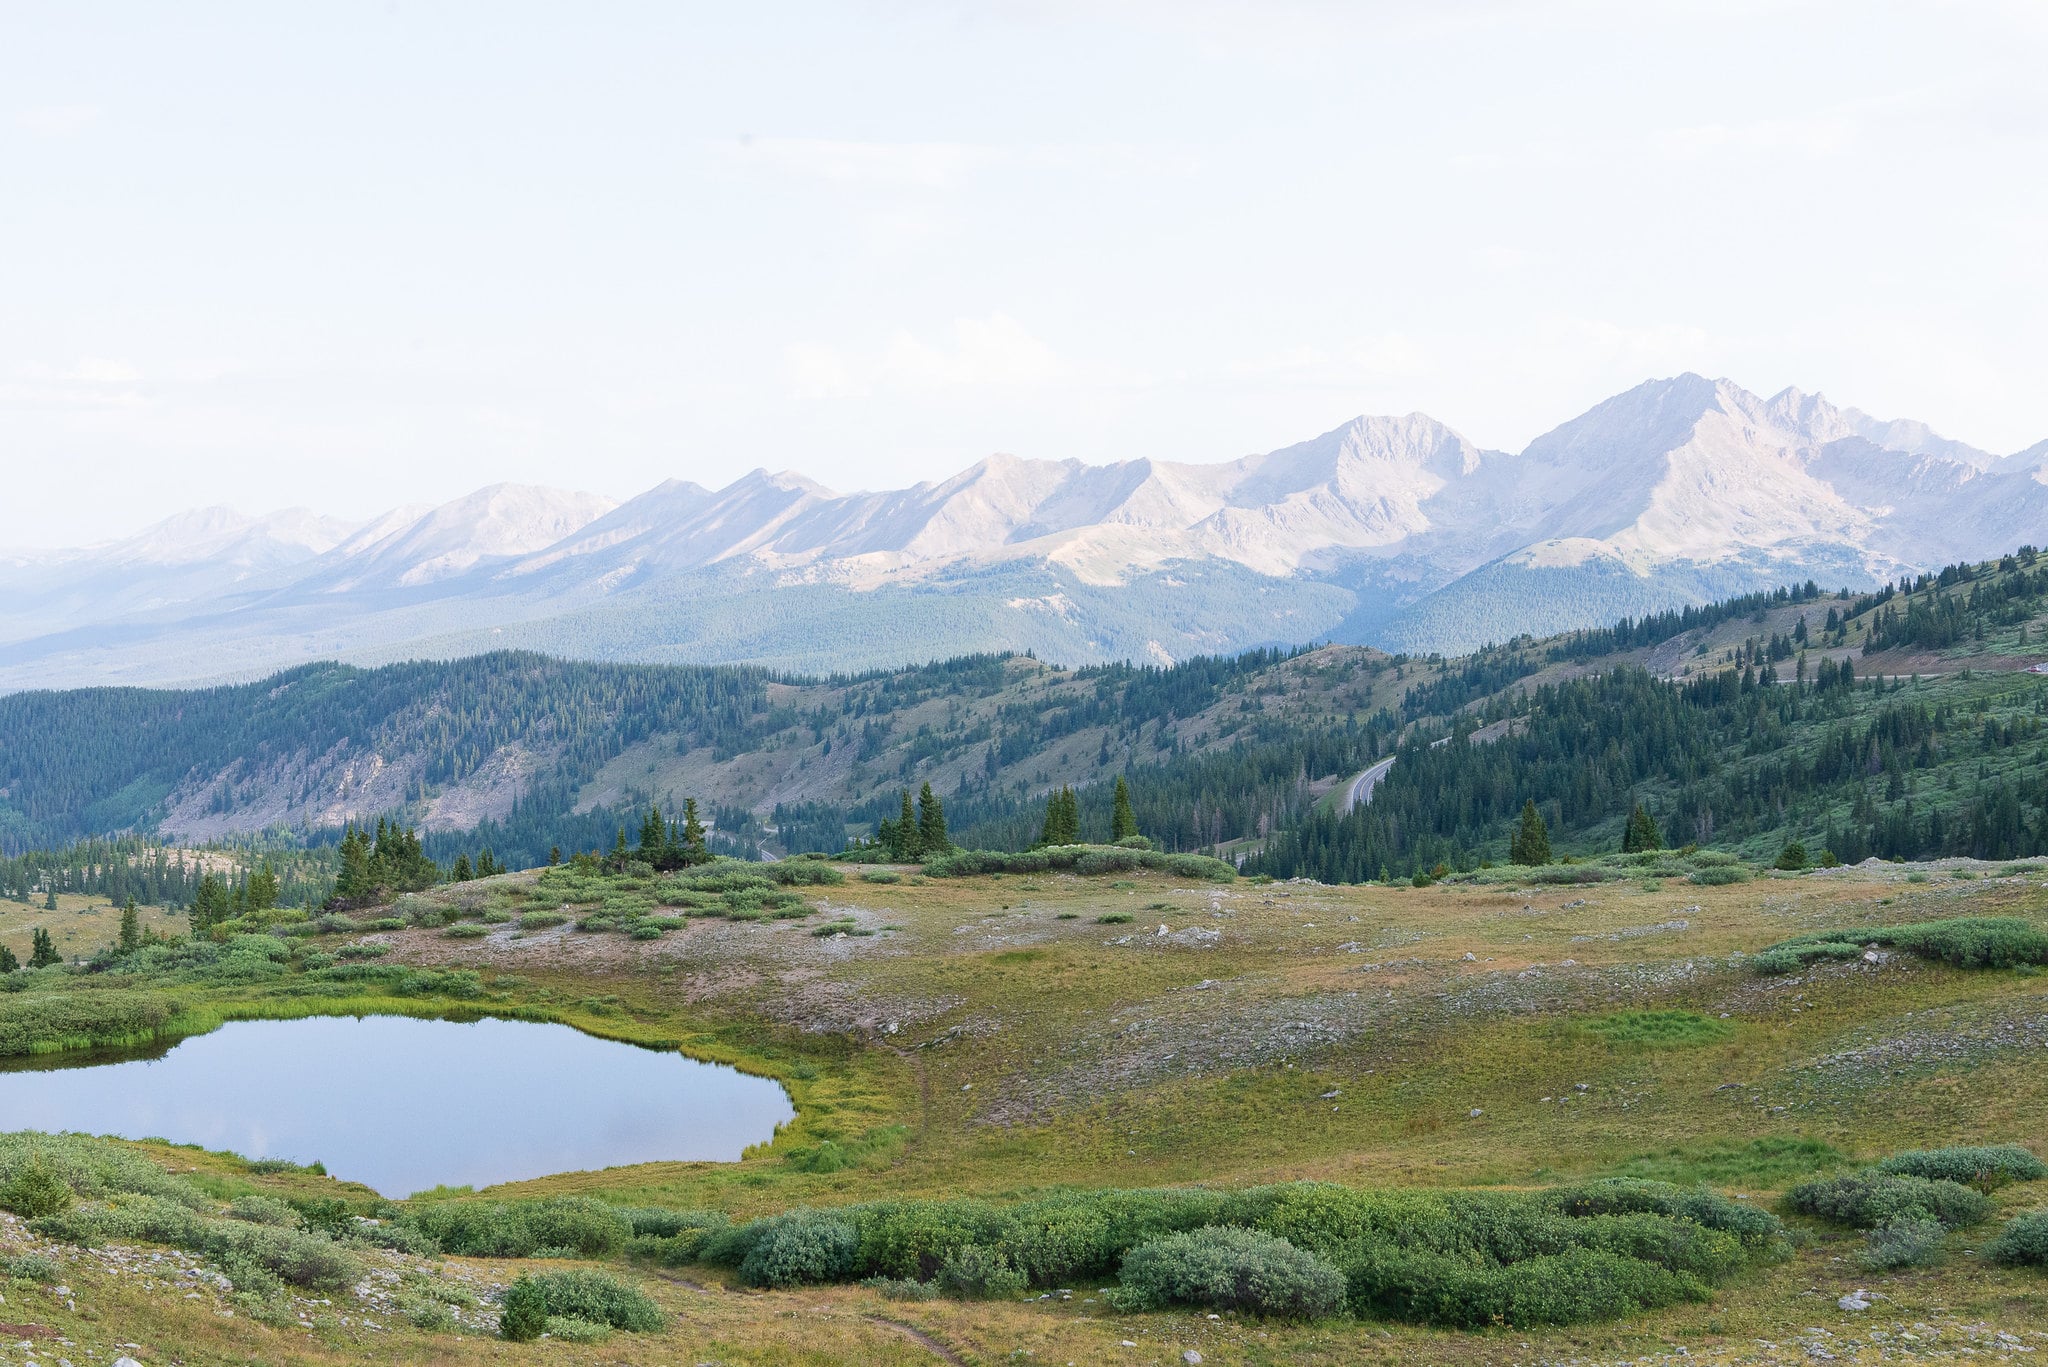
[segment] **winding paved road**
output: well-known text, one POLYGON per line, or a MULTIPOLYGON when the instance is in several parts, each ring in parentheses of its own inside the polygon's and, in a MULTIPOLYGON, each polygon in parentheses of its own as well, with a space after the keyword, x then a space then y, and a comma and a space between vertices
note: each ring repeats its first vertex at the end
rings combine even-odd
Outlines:
POLYGON ((1338 806, 1339 815, 1348 814, 1354 807, 1370 802, 1373 789, 1385 776, 1395 761, 1395 757, 1390 756, 1363 771, 1348 784, 1338 806))

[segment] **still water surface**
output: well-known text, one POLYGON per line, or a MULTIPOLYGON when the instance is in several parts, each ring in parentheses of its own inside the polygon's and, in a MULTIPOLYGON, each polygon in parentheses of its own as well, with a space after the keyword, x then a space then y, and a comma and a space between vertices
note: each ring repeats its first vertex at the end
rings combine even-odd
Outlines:
POLYGON ((588 1036, 566 1026, 491 1019, 462 1022, 377 1016, 234 1022, 149 1058, 98 1055, 68 1066, 46 1059, 0 1072, 0 1130, 77 1131, 130 1138, 159 1137, 243 1154, 324 1163, 330 1173, 395 1197, 443 1184, 478 1186, 569 1171, 661 1160, 737 1160, 746 1146, 767 1140, 795 1113, 781 1084, 682 1056, 588 1036))

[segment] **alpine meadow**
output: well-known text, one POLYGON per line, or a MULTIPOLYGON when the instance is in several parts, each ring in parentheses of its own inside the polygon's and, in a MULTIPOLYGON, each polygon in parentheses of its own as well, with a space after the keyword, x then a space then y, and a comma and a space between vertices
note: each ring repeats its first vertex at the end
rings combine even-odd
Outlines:
POLYGON ((2048 28, 2027 5, 1303 5, 921 5, 156 7, 111 0, 0 15, 0 258, 13 264, 0 343, 0 1367, 1015 1367, 1652 1367, 2035 1362, 2048 1340, 2048 428, 2045 239, 2048 28))

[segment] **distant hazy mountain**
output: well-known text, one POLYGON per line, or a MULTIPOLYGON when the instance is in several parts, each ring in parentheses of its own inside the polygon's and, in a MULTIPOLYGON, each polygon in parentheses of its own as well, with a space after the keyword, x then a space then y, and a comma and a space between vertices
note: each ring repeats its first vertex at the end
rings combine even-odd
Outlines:
POLYGON ((2048 526, 2048 441, 2002 459, 1905 420, 1883 421, 1790 388, 1766 400, 1727 382, 1688 375, 1645 383, 1542 435, 1519 454, 1482 450, 1430 417, 1360 418, 1306 442, 1216 465, 1139 460, 1102 466, 995 455, 944 481, 896 491, 837 494, 797 474, 756 471, 717 491, 674 480, 618 505, 595 495, 499 484, 433 509, 402 509, 355 529, 297 510, 254 520, 219 508, 183 515, 108 547, 0 558, 0 687, 247 677, 320 655, 370 661, 521 646, 588 658, 759 662, 798 669, 864 668, 986 648, 1031 648, 1055 660, 1171 659, 1256 645, 1334 639, 1409 649, 1460 649, 1525 631, 1548 632, 1800 578, 1850 586, 2039 541, 2048 526))

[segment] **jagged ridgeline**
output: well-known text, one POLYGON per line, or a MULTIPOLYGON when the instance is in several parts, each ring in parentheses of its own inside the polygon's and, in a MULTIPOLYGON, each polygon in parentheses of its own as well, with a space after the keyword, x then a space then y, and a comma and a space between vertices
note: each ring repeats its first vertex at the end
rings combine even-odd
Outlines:
POLYGON ((1047 793, 1073 788, 1083 841, 1111 838, 1114 778, 1125 776, 1139 830, 1166 851, 1216 852, 1260 871, 1344 882, 1503 859, 1524 804, 1534 800, 1558 855, 1618 850, 1638 808, 1668 844, 1706 844, 1769 860, 1790 842, 1843 860, 1956 854, 2003 860, 2048 852, 2048 677, 2028 671, 2048 654, 2048 568, 2030 548, 1998 561, 1951 567, 1856 596, 1804 584, 1547 639, 1523 637, 1458 658, 1392 656, 1356 646, 1270 650, 1155 666, 1054 667, 1028 656, 976 655, 900 670, 807 679, 748 667, 581 664, 515 652, 370 669, 314 664, 253 684, 193 691, 102 689, 0 696, 0 851, 12 853, 120 833, 189 843, 228 838, 324 846, 347 824, 388 816, 419 827, 436 861, 487 848, 512 867, 544 862, 551 850, 609 849, 651 803, 672 814, 694 795, 712 821, 712 848, 729 853, 834 851, 898 813, 904 791, 941 794, 956 845, 1021 850, 1042 836, 1047 793), (1353 778, 1389 755, 1396 759, 1362 805, 1345 801, 1353 778))

